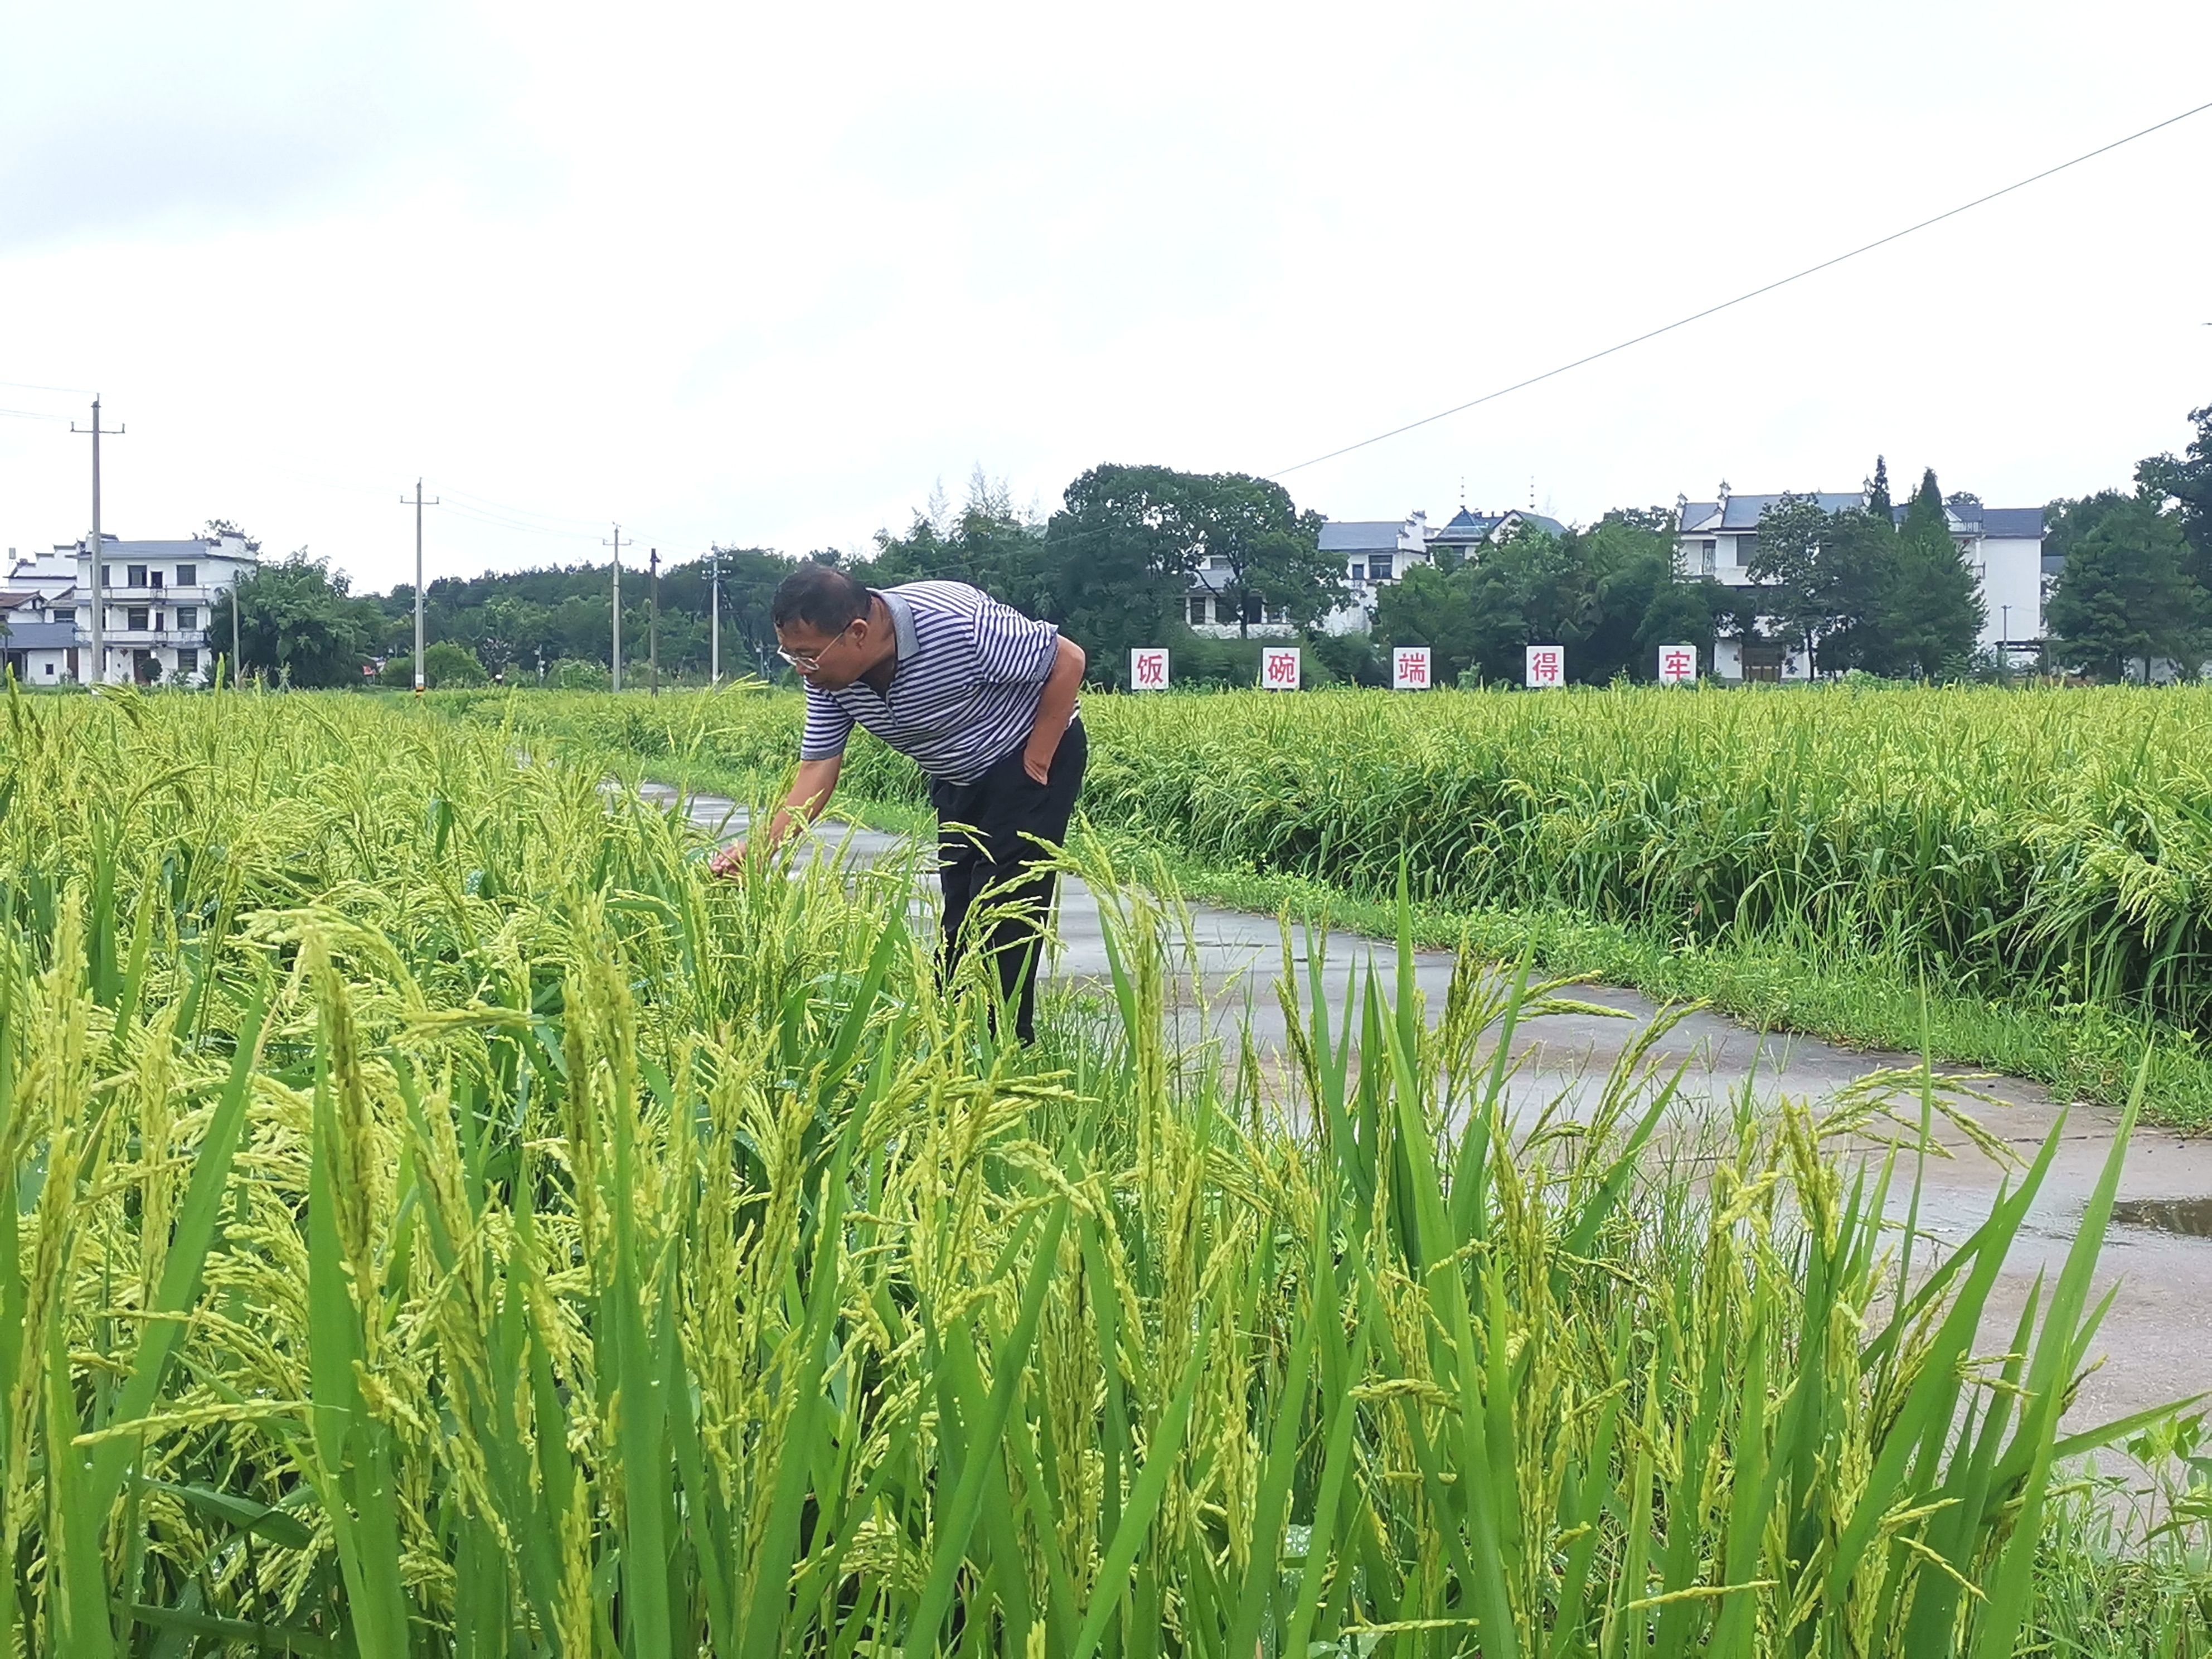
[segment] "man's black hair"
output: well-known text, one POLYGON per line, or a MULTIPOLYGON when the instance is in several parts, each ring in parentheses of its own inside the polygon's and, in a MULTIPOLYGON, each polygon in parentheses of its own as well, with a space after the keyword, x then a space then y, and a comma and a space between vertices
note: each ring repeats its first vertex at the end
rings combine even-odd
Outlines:
POLYGON ((870 611, 874 592, 849 574, 827 564, 808 561, 781 582, 772 601, 772 624, 780 629, 793 621, 802 622, 823 635, 837 635, 870 611))

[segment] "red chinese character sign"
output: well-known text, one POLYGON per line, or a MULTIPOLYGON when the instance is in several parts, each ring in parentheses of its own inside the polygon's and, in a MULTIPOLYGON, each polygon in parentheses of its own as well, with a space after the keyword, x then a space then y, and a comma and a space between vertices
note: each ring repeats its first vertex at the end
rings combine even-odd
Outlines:
POLYGON ((1694 646, 1672 645, 1659 647, 1657 660, 1657 679, 1663 684, 1693 684, 1698 678, 1698 653, 1694 646))
POLYGON ((1564 648, 1556 645, 1529 645, 1526 653, 1526 684, 1531 688, 1555 688, 1564 685, 1564 648))
POLYGON ((1393 688, 1399 690, 1425 690, 1431 688, 1431 653, 1428 647, 1399 647, 1393 649, 1393 688))
POLYGON ((1297 647, 1267 647, 1263 648, 1261 667, 1261 684, 1263 689, 1283 690, 1297 690, 1300 684, 1300 651, 1297 647))
POLYGON ((1133 690, 1155 690, 1166 689, 1169 684, 1169 653, 1165 647, 1141 647, 1132 649, 1130 655, 1130 686, 1133 690))

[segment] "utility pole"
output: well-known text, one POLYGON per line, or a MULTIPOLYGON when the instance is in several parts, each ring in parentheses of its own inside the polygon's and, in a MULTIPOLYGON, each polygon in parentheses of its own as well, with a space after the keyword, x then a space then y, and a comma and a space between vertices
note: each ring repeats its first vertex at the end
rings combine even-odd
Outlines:
POLYGON ((720 675, 720 596, 719 545, 710 547, 710 561, 712 594, 710 617, 710 688, 718 688, 720 675))
MULTIPOLYGON (((413 679, 415 694, 418 699, 425 690, 425 611, 422 515, 424 505, 441 505, 441 498, 423 501, 422 479, 418 477, 416 489, 411 503, 416 510, 416 569, 414 602, 413 679)), ((403 505, 410 504, 407 496, 399 498, 403 505)))
POLYGON ((621 533, 618 523, 614 525, 611 545, 613 549, 611 620, 612 624, 611 663, 612 690, 618 693, 621 689, 620 578, 620 557, 621 533))
MULTIPOLYGON (((92 422, 89 428, 80 428, 72 421, 71 432, 88 432, 92 439, 92 497, 90 547, 91 684, 95 686, 106 683, 104 632, 103 555, 100 441, 104 433, 100 422, 100 399, 96 394, 92 404, 92 422)), ((106 430, 105 435, 123 435, 124 427, 106 430)))
POLYGON ((657 697, 659 690, 657 645, 658 604, 658 553, 656 546, 649 550, 650 584, 649 619, 649 681, 652 696, 657 697))

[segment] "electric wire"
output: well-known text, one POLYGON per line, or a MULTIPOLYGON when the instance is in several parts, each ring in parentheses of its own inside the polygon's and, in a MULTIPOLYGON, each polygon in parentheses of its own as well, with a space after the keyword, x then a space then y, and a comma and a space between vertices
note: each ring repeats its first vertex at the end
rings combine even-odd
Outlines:
POLYGON ((0 380, 0 385, 12 388, 90 397, 99 396, 94 389, 52 386, 37 383, 27 383, 0 380))
POLYGON ((1947 210, 1749 291, 1481 396, 1261 476, 1276 479, 1391 439, 1565 374, 1744 303, 1959 216, 2212 109, 2209 100, 1947 210))

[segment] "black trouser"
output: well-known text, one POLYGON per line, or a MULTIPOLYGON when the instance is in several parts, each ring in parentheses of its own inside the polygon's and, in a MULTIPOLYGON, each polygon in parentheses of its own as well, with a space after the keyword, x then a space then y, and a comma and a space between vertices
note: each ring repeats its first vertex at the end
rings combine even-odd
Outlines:
POLYGON ((940 823, 940 878, 944 898, 942 969, 948 981, 963 948, 973 941, 963 937, 973 903, 1007 907, 985 945, 994 962, 1003 997, 1016 1008, 1016 1036, 1024 1044, 1033 1041, 1035 990, 1042 933, 1053 891, 1054 874, 1034 867, 1047 854, 1034 837, 1057 847, 1064 839, 1086 766, 1087 741, 1079 719, 1065 732, 1050 766, 1048 783, 1039 785, 1028 775, 1019 746, 969 784, 931 779, 930 795, 940 823))

